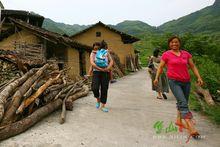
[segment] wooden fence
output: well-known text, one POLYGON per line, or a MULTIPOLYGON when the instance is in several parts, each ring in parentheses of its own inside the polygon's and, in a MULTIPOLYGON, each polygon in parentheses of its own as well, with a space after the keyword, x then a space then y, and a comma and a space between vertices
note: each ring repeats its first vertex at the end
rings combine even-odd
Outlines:
POLYGON ((44 45, 42 44, 28 44, 25 42, 14 42, 14 47, 15 49, 19 54, 20 55, 24 58, 31 60, 42 60, 43 62, 46 61, 46 57, 44 45))

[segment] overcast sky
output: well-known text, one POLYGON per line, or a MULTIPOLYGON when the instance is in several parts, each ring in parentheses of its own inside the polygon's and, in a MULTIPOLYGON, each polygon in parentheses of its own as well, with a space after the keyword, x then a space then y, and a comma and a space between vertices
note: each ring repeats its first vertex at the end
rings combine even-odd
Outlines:
POLYGON ((1 0, 6 10, 7 9, 14 9, 21 10, 32 11, 41 15, 47 18, 49 18, 57 22, 62 22, 68 24, 86 24, 93 24, 100 20, 101 21, 107 24, 116 24, 121 22, 125 20, 140 20, 154 26, 158 26, 166 22, 186 15, 201 9, 214 3, 214 0, 1 0))

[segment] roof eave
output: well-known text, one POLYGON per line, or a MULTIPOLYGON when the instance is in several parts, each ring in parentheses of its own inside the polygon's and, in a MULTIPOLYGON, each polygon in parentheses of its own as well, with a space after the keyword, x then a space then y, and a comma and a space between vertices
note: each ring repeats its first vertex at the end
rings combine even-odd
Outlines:
POLYGON ((27 23, 20 20, 12 19, 14 18, 9 18, 14 24, 19 26, 18 27, 29 30, 29 32, 34 34, 41 38, 42 38, 54 43, 55 44, 60 43, 66 45, 64 46, 69 46, 74 48, 77 49, 86 49, 90 51, 92 50, 92 47, 90 46, 85 45, 72 40, 68 37, 65 37, 57 33, 51 32, 42 28, 37 27, 27 23))
POLYGON ((71 36, 71 38, 75 38, 74 37, 79 35, 98 25, 101 25, 110 30, 118 34, 122 37, 122 41, 124 36, 125 38, 125 35, 127 39, 126 40, 128 39, 129 41, 130 39, 129 43, 133 43, 139 41, 140 39, 131 35, 125 33, 117 30, 107 25, 106 25, 100 21, 99 22, 81 31, 71 36))

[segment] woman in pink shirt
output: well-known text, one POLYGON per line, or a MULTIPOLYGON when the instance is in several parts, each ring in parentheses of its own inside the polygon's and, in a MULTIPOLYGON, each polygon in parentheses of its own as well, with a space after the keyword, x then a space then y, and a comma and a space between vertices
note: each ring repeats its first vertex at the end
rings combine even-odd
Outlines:
POLYGON ((197 82, 200 86, 203 85, 203 81, 198 71, 198 70, 194 64, 192 59, 192 55, 186 51, 180 49, 180 43, 181 43, 180 39, 176 36, 172 37, 168 40, 168 42, 169 50, 163 53, 161 61, 157 71, 156 77, 154 81, 154 85, 158 85, 158 80, 165 66, 167 67, 167 76, 169 80, 169 82, 170 88, 174 95, 177 101, 177 116, 176 125, 180 126, 179 127, 179 130, 182 131, 182 128, 186 128, 189 130, 190 138, 191 136, 197 140, 200 136, 196 129, 195 129, 194 125, 192 121, 192 114, 189 109, 188 104, 188 100, 190 92, 190 75, 188 69, 191 69, 196 77, 197 77, 197 82), (184 123, 182 122, 182 118, 186 122, 184 123))

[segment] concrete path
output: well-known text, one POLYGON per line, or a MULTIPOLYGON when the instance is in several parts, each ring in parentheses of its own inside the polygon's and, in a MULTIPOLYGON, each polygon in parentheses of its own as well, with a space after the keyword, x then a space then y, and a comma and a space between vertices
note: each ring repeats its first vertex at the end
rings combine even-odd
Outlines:
POLYGON ((95 108, 95 100, 93 97, 92 92, 88 97, 78 100, 74 104, 74 111, 68 111, 66 123, 60 125, 58 120, 60 113, 60 111, 54 113, 49 116, 24 133, 11 138, 0 143, 1 147, 9 146, 16 147, 63 147, 149 147, 184 147, 182 146, 216 147, 220 147, 220 128, 210 123, 205 117, 195 113, 193 113, 196 121, 197 121, 197 127, 202 135, 203 139, 199 141, 196 141, 192 139, 187 144, 185 143, 187 135, 186 132, 181 133, 171 129, 169 133, 166 133, 163 129, 161 133, 157 134, 155 129, 153 127, 157 121, 162 121, 165 128, 169 126, 170 123, 175 121, 176 112, 175 105, 175 99, 170 93, 168 96, 168 100, 159 100, 155 98, 156 94, 151 91, 151 81, 146 70, 142 70, 142 71, 132 74, 121 79, 116 83, 110 85, 109 94, 108 105, 110 109, 110 113, 105 113, 95 108))

